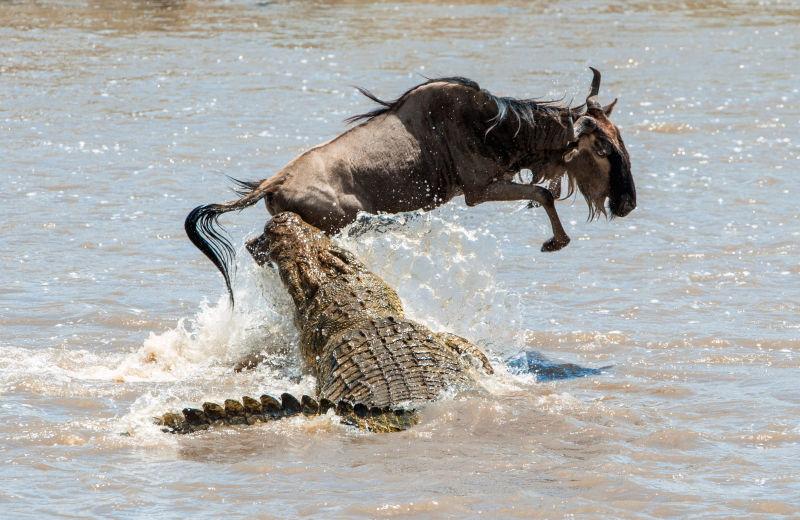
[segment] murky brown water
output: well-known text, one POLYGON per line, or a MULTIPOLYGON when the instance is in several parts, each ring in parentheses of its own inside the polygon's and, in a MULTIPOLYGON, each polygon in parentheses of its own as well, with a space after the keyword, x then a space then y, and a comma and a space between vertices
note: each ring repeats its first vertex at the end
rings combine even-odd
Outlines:
MULTIPOLYGON (((295 517, 557 517, 800 516, 800 245, 798 202, 800 7, 796 2, 413 2, 97 2, 0 2, 0 253, 3 263, 0 297, 0 502, 4 517, 295 517), (413 318, 473 338, 500 360, 525 347, 587 366, 615 365, 608 375, 545 384, 504 374, 485 380, 483 389, 430 405, 420 426, 398 435, 367 435, 319 417, 178 438, 160 433, 147 419, 158 412, 211 398, 312 388, 313 381, 299 377, 286 296, 272 274, 258 272, 240 255, 235 315, 226 308, 221 278, 182 234, 183 217, 197 204, 230 198, 225 177, 266 178, 297 153, 344 130, 343 118, 371 106, 349 86, 363 85, 388 98, 428 76, 465 75, 501 95, 582 98, 589 83, 589 63, 605 72, 603 98, 621 97, 615 114, 633 159, 641 206, 628 218, 587 224, 583 201, 559 206, 573 244, 556 255, 537 252, 548 233, 544 212, 520 204, 450 205, 391 231, 343 241, 399 290, 413 318), (252 373, 235 374, 231 367, 244 353, 264 349, 272 361, 252 373)), ((224 218, 237 244, 264 224, 262 207, 224 218)))

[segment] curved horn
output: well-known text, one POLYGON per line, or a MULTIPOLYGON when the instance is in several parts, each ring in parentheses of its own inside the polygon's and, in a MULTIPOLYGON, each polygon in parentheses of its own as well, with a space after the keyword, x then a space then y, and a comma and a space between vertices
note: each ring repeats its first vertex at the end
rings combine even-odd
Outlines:
POLYGON ((591 85, 590 92, 586 99, 587 110, 590 109, 602 109, 602 107, 597 99, 597 95, 599 94, 599 89, 601 81, 601 74, 598 70, 593 67, 589 67, 593 74, 593 79, 591 85))
POLYGON ((575 107, 569 108, 570 112, 573 117, 578 117, 582 116, 585 112, 586 107, 585 103, 575 107))
POLYGON ((593 117, 589 116, 583 116, 576 121, 574 125, 574 133, 576 141, 583 134, 592 132, 597 126, 597 122, 593 117))
POLYGON ((593 78, 590 90, 589 96, 595 96, 599 94, 599 89, 601 81, 601 74, 598 70, 593 67, 589 67, 593 74, 593 78))

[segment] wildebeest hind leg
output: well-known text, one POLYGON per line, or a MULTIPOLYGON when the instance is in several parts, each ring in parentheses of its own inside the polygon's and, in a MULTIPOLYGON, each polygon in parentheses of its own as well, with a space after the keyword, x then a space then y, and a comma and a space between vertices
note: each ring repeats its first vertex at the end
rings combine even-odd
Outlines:
POLYGON ((555 208, 553 195, 546 189, 540 186, 518 184, 508 181, 501 180, 493 183, 481 189, 470 191, 465 189, 465 197, 468 205, 473 205, 484 202, 497 201, 530 200, 539 204, 546 210, 553 232, 553 237, 543 244, 541 250, 545 252, 556 251, 566 246, 571 241, 561 223, 555 208))

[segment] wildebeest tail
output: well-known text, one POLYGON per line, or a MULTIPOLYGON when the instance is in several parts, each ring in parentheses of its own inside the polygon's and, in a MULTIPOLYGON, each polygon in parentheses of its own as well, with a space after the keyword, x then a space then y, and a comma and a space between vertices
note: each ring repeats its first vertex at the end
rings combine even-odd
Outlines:
POLYGON ((228 179, 233 182, 236 186, 232 190, 242 197, 247 195, 260 186, 263 181, 262 180, 256 181, 249 181, 237 179, 229 176, 228 175, 228 179))
POLYGON ((231 283, 231 271, 235 257, 235 250, 225 235, 222 226, 217 222, 220 215, 232 211, 241 210, 256 203, 268 194, 272 185, 271 179, 253 182, 232 179, 239 186, 236 190, 242 197, 236 200, 218 204, 201 205, 192 210, 186 218, 184 226, 187 235, 193 244, 208 257, 223 275, 232 306, 234 301, 231 283))

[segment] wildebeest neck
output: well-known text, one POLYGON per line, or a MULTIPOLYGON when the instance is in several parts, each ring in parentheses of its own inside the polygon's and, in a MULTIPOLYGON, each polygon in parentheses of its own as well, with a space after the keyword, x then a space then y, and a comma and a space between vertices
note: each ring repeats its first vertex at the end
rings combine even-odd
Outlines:
POLYGON ((479 124, 472 126, 481 139, 480 154, 494 161, 501 167, 509 171, 518 171, 555 154, 563 154, 569 147, 574 138, 569 109, 552 103, 530 100, 498 97, 482 90, 483 103, 475 104, 475 112, 470 118, 479 124))

